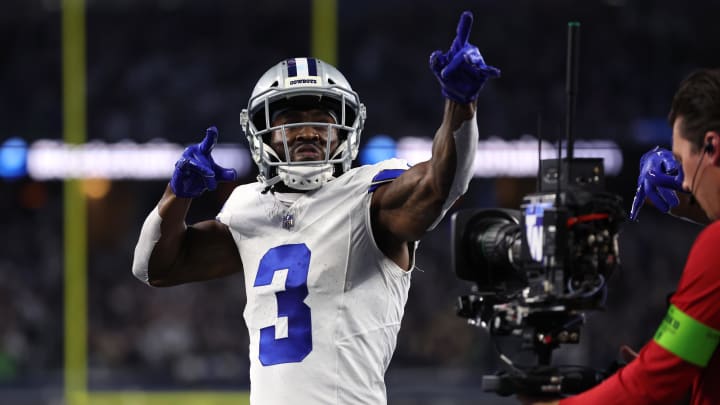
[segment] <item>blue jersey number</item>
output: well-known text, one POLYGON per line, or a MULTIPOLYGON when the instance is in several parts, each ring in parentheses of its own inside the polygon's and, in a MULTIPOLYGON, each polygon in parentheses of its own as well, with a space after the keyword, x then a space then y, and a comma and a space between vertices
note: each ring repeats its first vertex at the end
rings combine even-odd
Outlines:
POLYGON ((261 259, 254 285, 256 287, 270 285, 276 271, 287 270, 287 274, 284 291, 276 292, 278 318, 287 318, 287 337, 276 338, 276 326, 265 327, 260 330, 259 359, 264 366, 301 361, 312 351, 311 310, 303 301, 308 296, 307 280, 311 253, 305 244, 292 244, 275 247, 269 250, 261 259))

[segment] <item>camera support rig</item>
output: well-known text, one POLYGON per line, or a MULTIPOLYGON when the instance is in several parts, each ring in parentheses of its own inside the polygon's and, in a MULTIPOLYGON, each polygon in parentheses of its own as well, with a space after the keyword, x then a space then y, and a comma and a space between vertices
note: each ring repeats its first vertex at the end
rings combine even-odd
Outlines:
POLYGON ((523 211, 500 209, 458 211, 453 217, 453 261, 458 277, 475 282, 472 293, 458 299, 458 315, 467 319, 473 325, 483 327, 493 337, 516 337, 521 339, 521 349, 530 350, 537 356, 537 366, 515 367, 507 357, 500 355, 512 368, 509 372, 483 377, 482 388, 503 395, 518 393, 536 396, 579 393, 594 386, 605 377, 604 373, 580 367, 551 367, 552 352, 563 344, 575 344, 580 342, 580 330, 585 321, 584 311, 604 309, 606 282, 619 264, 616 238, 620 222, 624 220, 619 198, 610 194, 571 188, 561 194, 559 210, 552 205, 556 199, 555 193, 537 193, 526 197, 523 211))

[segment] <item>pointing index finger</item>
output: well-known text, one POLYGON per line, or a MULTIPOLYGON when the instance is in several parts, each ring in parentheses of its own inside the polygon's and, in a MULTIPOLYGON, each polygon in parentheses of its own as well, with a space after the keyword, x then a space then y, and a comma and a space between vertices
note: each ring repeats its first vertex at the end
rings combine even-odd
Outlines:
POLYGON ((200 144, 200 148, 203 153, 207 153, 211 152, 217 142, 218 136, 218 132, 216 127, 212 126, 206 130, 206 135, 200 144))
POLYGON ((468 42, 473 21, 473 14, 469 11, 464 11, 461 16, 457 28, 457 35, 453 44, 462 47, 468 42))

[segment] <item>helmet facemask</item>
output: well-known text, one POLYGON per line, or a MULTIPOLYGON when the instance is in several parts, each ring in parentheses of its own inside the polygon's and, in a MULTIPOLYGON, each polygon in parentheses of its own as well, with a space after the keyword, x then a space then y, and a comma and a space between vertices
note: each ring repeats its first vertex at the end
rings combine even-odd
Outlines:
POLYGON ((253 159, 259 167, 258 180, 267 186, 272 186, 281 181, 291 188, 299 190, 310 190, 318 188, 351 168, 352 162, 357 156, 360 137, 366 115, 365 108, 340 72, 333 67, 315 59, 297 58, 282 62, 272 68, 260 79, 250 99, 248 108, 241 112, 241 123, 248 140, 253 159), (291 146, 288 142, 287 133, 297 127, 312 127, 317 131, 325 134, 324 156, 317 160, 305 161, 291 161, 291 146), (277 114, 288 109, 297 110, 309 110, 316 109, 328 112, 334 119, 334 123, 322 122, 296 122, 272 126, 273 120, 277 114), (308 70, 316 75, 292 76, 293 64, 315 64, 315 68, 308 70), (274 133, 281 135, 283 152, 279 154, 271 147, 270 139, 274 133), (333 133, 337 133, 338 141, 336 149, 331 151, 333 133))

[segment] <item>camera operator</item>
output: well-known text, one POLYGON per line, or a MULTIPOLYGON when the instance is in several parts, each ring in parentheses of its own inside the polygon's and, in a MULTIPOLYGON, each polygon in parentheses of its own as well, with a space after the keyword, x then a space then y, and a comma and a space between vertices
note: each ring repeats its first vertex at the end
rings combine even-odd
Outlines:
POLYGON ((634 360, 599 385, 581 394, 557 401, 537 402, 533 404, 672 404, 689 397, 692 405, 720 404, 720 294, 720 220, 720 158, 720 69, 695 71, 683 80, 673 99, 668 121, 673 128, 672 152, 657 148, 645 154, 642 158, 638 190, 630 217, 635 218, 646 196, 660 209, 667 212, 677 204, 677 191, 689 192, 712 222, 698 236, 692 247, 676 291, 672 297, 668 311, 653 339, 645 345, 634 360))

